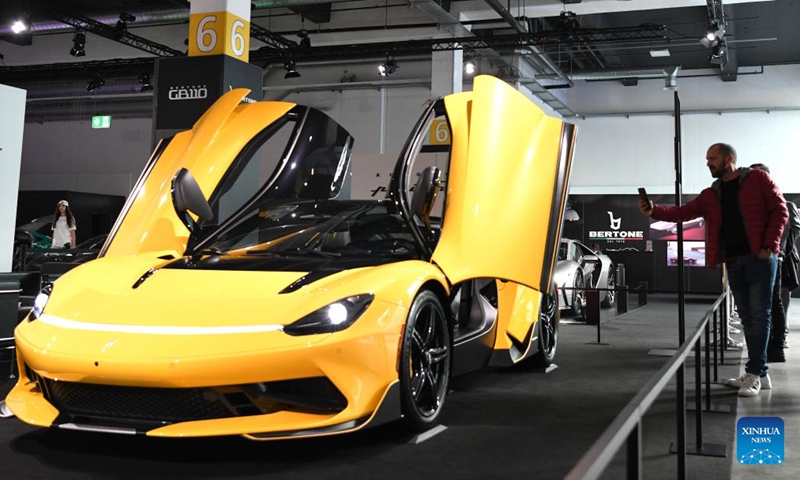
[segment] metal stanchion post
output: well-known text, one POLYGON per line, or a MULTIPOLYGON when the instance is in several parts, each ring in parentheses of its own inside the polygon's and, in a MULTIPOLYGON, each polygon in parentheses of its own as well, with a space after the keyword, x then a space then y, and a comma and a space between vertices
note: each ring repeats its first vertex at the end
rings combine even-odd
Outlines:
POLYGON ((720 346, 718 339, 718 310, 714 310, 713 315, 714 344, 714 350, 713 354, 714 358, 714 382, 718 382, 718 363, 717 352, 720 346))
POLYGON ((617 297, 617 315, 623 314, 628 312, 628 287, 624 285, 616 285, 617 297))
POLYGON ((600 292, 596 289, 585 289, 586 307, 583 313, 588 324, 593 324, 597 326, 597 342, 588 344, 604 345, 608 345, 608 343, 601 343, 601 330, 600 307, 600 292))
MULTIPOLYGON (((711 409, 711 401, 710 378, 710 329, 709 322, 707 322, 705 328, 705 363, 704 361, 705 371, 706 408, 709 412, 711 409)), ((715 372, 715 382, 716 380, 716 370, 715 372)), ((716 309, 714 315, 716 318, 716 309)))

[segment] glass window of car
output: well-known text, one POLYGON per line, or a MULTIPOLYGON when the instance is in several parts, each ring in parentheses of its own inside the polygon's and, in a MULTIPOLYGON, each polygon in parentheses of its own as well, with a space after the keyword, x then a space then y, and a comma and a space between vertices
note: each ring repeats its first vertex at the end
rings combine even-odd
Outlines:
MULTIPOLYGON (((240 153, 224 176, 209 201, 215 216, 213 221, 201 223, 203 232, 191 247, 205 248, 205 244, 222 231, 239 230, 239 224, 250 222, 254 213, 264 206, 293 201, 300 198, 327 199, 334 198, 347 200, 350 196, 350 185, 347 173, 352 152, 353 139, 346 130, 325 114, 312 108, 298 106, 259 133, 240 153)), ((252 239, 243 240, 244 244, 259 245, 263 240, 251 229, 252 239)))
POLYGON ((254 209, 235 226, 215 237, 208 247, 217 251, 245 255, 270 254, 301 254, 318 253, 322 255, 386 255, 416 258, 417 253, 413 237, 401 215, 389 211, 389 203, 300 200, 296 202, 267 205, 254 209))
POLYGON ((558 256, 558 260, 567 260, 568 256, 568 243, 563 241, 559 243, 558 256))
MULTIPOLYGON (((430 216, 431 227, 434 231, 433 239, 438 238, 438 233, 441 229, 449 167, 451 135, 444 108, 444 103, 440 102, 434 106, 426 117, 418 124, 421 134, 413 139, 417 142, 405 147, 408 166, 405 171, 404 183, 409 206, 417 188, 419 179, 426 168, 433 166, 437 167, 441 173, 441 183, 439 193, 433 205, 430 216)), ((425 224, 423 219, 413 214, 413 220, 417 226, 421 227, 425 224)))
POLYGON ((216 224, 232 215, 248 201, 256 195, 264 184, 268 182, 275 172, 281 160, 285 155, 294 130, 296 126, 295 118, 287 116, 265 129, 247 146, 233 163, 217 190, 213 193, 209 202, 216 218, 209 224, 216 224))

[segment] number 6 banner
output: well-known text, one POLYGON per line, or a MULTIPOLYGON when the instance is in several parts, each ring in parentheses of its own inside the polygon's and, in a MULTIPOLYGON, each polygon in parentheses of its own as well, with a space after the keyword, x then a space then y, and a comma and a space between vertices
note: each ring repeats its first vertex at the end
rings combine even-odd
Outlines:
POLYGON ((249 61, 250 4, 249 0, 191 0, 190 17, 189 48, 188 56, 215 55, 224 54, 245 62, 249 61))

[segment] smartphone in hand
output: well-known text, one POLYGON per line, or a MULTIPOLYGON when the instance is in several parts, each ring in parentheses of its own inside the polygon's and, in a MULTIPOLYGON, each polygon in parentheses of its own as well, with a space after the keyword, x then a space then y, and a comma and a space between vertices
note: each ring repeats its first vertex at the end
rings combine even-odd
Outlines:
POLYGON ((641 187, 638 189, 640 201, 639 204, 640 211, 644 214, 650 216, 652 212, 653 205, 650 201, 645 189, 641 187))

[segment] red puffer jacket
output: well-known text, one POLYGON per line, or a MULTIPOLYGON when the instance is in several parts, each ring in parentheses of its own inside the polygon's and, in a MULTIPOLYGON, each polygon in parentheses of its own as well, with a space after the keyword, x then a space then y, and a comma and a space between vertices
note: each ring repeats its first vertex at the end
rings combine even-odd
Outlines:
MULTIPOLYGON (((788 211, 782 194, 769 175, 763 171, 741 167, 739 179, 739 205, 749 245, 754 256, 764 247, 768 247, 775 253, 779 253, 781 236, 788 219, 788 211)), ((706 265, 713 269, 719 263, 725 260, 722 241, 720 237, 722 214, 720 195, 722 180, 718 179, 710 187, 705 189, 693 200, 682 206, 673 206, 653 205, 652 218, 676 223, 691 220, 698 217, 703 217, 706 224, 706 265)))

